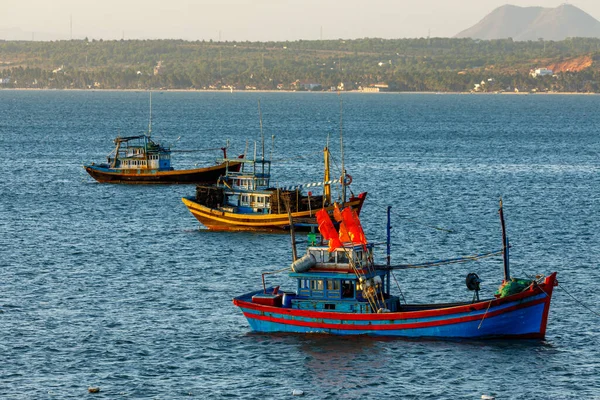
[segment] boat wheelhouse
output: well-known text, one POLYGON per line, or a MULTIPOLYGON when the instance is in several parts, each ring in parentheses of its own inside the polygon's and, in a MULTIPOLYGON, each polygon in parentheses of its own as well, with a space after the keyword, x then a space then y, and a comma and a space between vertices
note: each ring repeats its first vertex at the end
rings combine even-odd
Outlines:
POLYGON ((162 171, 172 171, 171 160, 171 150, 152 141, 150 137, 146 135, 138 135, 140 136, 122 137, 117 137, 115 140, 116 147, 114 151, 114 156, 107 159, 110 168, 119 168, 124 170, 133 169, 144 169, 162 171))

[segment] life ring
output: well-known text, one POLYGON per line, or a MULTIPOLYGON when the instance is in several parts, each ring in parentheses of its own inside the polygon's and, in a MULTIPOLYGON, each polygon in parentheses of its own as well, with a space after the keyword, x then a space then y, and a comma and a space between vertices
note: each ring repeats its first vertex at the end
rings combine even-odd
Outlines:
POLYGON ((349 186, 352 182, 352 177, 350 174, 346 174, 344 180, 344 177, 341 177, 340 180, 340 184, 344 186, 349 186))

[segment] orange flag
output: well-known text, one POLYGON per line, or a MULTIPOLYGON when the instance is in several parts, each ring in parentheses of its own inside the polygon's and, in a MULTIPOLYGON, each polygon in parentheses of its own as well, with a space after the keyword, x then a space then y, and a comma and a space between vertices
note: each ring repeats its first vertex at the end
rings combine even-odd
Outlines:
POLYGON ((329 215, 325 209, 322 209, 315 214, 317 219, 318 229, 322 236, 324 240, 329 240, 329 252, 333 252, 337 247, 342 247, 342 243, 340 241, 336 230, 329 216, 329 215))
POLYGON ((339 208, 338 203, 334 203, 334 210, 333 215, 335 220, 340 223, 339 226, 339 239, 342 243, 347 242, 352 242, 351 238, 345 224, 342 223, 343 219, 341 210, 339 208))
POLYGON ((357 214, 355 210, 348 207, 341 212, 343 221, 342 224, 345 226, 353 244, 361 244, 366 245, 367 241, 359 219, 357 214))

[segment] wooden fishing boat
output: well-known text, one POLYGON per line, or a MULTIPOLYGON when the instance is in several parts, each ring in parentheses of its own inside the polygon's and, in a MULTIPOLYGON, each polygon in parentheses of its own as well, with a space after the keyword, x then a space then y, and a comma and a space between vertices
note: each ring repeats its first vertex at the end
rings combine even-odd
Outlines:
MULTIPOLYGON (((321 234, 331 242, 329 246, 309 246, 305 255, 291 264, 289 275, 295 282, 296 290, 292 292, 266 287, 263 273, 263 289, 234 298, 233 303, 240 308, 255 332, 271 332, 322 333, 341 335, 357 335, 392 336, 412 338, 527 338, 542 339, 545 335, 553 287, 557 285, 556 272, 546 276, 528 280, 510 279, 508 263, 508 242, 503 234, 503 250, 482 255, 504 254, 504 282, 497 294, 489 299, 479 300, 479 278, 474 274, 468 274, 467 287, 477 292, 471 301, 440 304, 408 304, 390 293, 392 273, 398 266, 375 264, 373 260, 373 245, 357 238, 361 233, 343 218, 340 227, 355 234, 350 233, 351 241, 331 244, 336 238, 327 233, 333 226, 326 213, 319 223, 321 234)), ((503 222, 502 205, 500 211, 503 222)))
POLYGON ((177 170, 171 166, 171 158, 172 150, 153 141, 148 133, 139 136, 117 137, 114 141, 116 146, 109 156, 106 163, 84 165, 85 170, 96 180, 101 183, 152 184, 208 184, 217 182, 220 176, 224 175, 229 171, 239 171, 241 164, 240 160, 234 159, 228 160, 226 156, 226 147, 222 149, 226 161, 210 166, 200 168, 177 170))
POLYGON ((146 184, 206 184, 215 183, 220 176, 224 175, 229 171, 239 171, 241 164, 238 159, 227 160, 226 147, 221 148, 225 161, 210 166, 198 168, 177 170, 171 166, 171 155, 174 151, 167 147, 161 145, 151 139, 152 127, 152 93, 150 93, 150 115, 147 133, 138 136, 120 137, 114 138, 115 148, 107 157, 107 163, 91 163, 82 167, 97 181, 101 183, 146 184))
MULTIPOLYGON (((332 214, 334 207, 331 194, 331 185, 340 185, 343 199, 352 180, 350 175, 344 174, 344 178, 330 180, 329 171, 329 150, 325 147, 325 181, 283 188, 270 187, 271 162, 267 160, 239 160, 244 164, 240 172, 229 169, 226 175, 222 177, 216 185, 197 185, 195 197, 182 198, 183 203, 199 222, 211 230, 232 231, 261 231, 282 232, 290 229, 290 220, 296 229, 307 230, 317 226, 315 215, 319 209, 324 208, 332 214), (315 195, 310 191, 320 187, 324 190, 322 195, 315 195)), ((355 208, 359 214, 366 197, 366 192, 341 200, 341 206, 355 208)))

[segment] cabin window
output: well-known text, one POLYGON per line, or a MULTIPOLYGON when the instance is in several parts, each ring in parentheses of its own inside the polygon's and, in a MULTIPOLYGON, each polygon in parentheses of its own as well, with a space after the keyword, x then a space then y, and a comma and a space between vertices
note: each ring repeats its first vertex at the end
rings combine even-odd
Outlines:
POLYGON ((308 289, 309 287, 309 281, 307 280, 300 280, 300 285, 301 289, 308 289))
POLYGON ((361 251, 357 251, 355 256, 355 260, 359 261, 360 262, 364 261, 363 260, 363 252, 361 251))
POLYGON ((348 280, 344 280, 341 285, 342 289, 342 298, 354 298, 353 285, 352 281, 348 280))
POLYGON ((323 284, 323 280, 312 280, 311 283, 311 290, 313 290, 322 291, 324 286, 323 284))
POLYGON ((335 310, 335 304, 326 303, 325 305, 324 303, 324 309, 327 310, 335 310))
POLYGON ((331 252, 332 253, 328 252, 328 258, 326 262, 329 263, 335 263, 335 253, 331 252))
POLYGON ((341 264, 344 263, 344 264, 349 262, 348 258, 346 255, 345 251, 339 251, 341 252, 337 252, 337 263, 341 264))
POLYGON ((310 251, 310 254, 314 256, 317 263, 322 263, 323 261, 323 252, 321 251, 317 251, 314 250, 310 251))
POLYGON ((330 291, 339 291, 340 287, 340 281, 338 280, 327 280, 327 290, 330 291))

